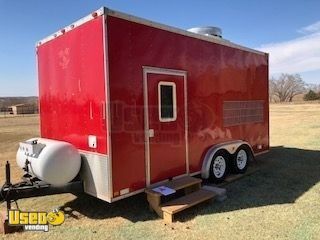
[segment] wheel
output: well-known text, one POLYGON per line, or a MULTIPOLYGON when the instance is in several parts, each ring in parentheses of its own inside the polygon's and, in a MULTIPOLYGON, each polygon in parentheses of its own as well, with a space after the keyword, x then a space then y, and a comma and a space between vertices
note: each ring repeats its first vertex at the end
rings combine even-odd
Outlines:
POLYGON ((225 178, 227 174, 228 170, 229 154, 224 151, 219 150, 214 156, 213 156, 210 167, 210 181, 214 183, 221 183, 225 178))
POLYGON ((248 148, 244 146, 240 146, 235 153, 232 160, 232 169, 233 173, 241 174, 245 173, 248 167, 250 156, 250 150, 248 150, 248 148))

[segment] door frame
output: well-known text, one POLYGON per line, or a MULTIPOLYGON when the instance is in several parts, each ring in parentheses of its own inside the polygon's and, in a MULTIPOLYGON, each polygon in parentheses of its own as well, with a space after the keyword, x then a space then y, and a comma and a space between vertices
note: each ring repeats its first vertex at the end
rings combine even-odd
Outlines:
POLYGON ((148 78, 148 74, 161 74, 166 75, 179 76, 183 77, 184 91, 184 97, 185 131, 185 144, 186 154, 185 152, 186 160, 186 173, 182 175, 189 174, 189 156, 188 151, 189 153, 188 142, 188 126, 187 103, 187 71, 181 70, 162 68, 147 66, 142 66, 143 72, 143 84, 144 106, 144 124, 145 146, 145 160, 146 182, 146 186, 150 186, 150 182, 151 178, 150 173, 150 150, 149 127, 149 116, 148 93, 148 87, 147 83, 148 78))

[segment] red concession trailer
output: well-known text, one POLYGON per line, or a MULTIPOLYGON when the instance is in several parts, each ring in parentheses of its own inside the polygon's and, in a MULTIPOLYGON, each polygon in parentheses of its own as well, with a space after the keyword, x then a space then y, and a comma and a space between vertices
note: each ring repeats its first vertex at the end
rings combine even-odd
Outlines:
POLYGON ((105 8, 102 8, 38 42, 37 46, 41 131, 41 138, 70 142, 80 153, 82 163, 80 173, 85 192, 98 198, 111 202, 142 192, 145 188, 180 176, 201 174, 202 178, 219 182, 230 172, 244 173, 250 160, 256 155, 269 149, 268 65, 268 54, 232 43, 219 37, 194 33, 139 18, 105 8))

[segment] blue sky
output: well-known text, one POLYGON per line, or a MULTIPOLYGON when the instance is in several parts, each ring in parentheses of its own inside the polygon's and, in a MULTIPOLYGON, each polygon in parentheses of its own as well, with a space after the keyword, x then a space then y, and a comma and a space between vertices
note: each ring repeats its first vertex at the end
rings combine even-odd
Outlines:
POLYGON ((270 73, 276 75, 281 72, 300 73, 306 82, 320 84, 320 0, 283 1, 227 0, 222 1, 206 0, 183 1, 167 0, 158 1, 144 0, 129 1, 121 0, 114 1, 100 0, 54 0, 50 1, 46 0, 0 0, 0 96, 22 96, 37 95, 37 79, 35 57, 35 43, 48 35, 99 8, 104 6, 169 25, 185 29, 197 26, 215 25, 222 28, 224 38, 245 46, 270 52, 270 73))

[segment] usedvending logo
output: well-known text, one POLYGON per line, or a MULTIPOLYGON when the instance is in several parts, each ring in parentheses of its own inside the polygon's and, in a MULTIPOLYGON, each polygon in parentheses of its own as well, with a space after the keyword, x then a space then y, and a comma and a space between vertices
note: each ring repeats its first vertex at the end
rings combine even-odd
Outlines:
POLYGON ((25 231, 39 231, 48 232, 49 230, 49 224, 55 226, 56 226, 60 225, 64 223, 65 217, 64 212, 63 212, 59 210, 54 210, 50 212, 25 212, 17 210, 9 210, 8 213, 8 221, 9 225, 14 226, 23 226, 25 231))

